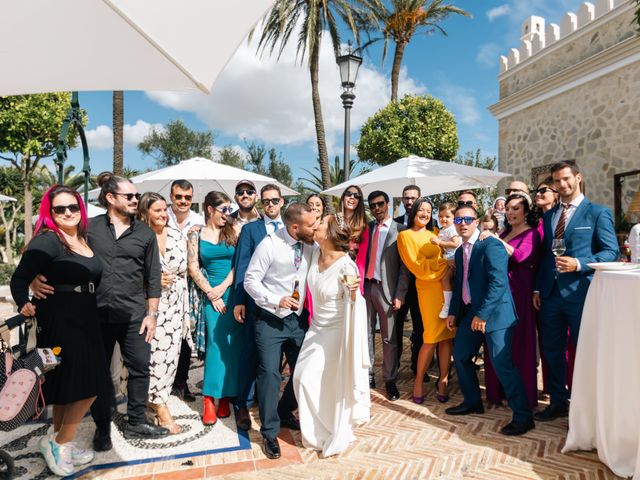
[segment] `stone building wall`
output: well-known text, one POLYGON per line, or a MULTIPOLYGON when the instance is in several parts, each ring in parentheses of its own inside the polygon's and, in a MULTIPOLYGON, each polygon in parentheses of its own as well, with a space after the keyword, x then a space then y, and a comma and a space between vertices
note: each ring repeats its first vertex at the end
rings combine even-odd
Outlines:
MULTIPOLYGON (((631 5, 617 0, 598 0, 596 6, 585 2, 578 13, 567 13, 560 26, 552 24, 545 28, 545 18, 531 17, 523 23, 520 49, 511 49, 508 57, 501 57, 500 101, 489 108, 499 121, 499 168, 533 185, 547 173, 550 165, 561 160, 575 160, 584 172, 586 193, 591 200, 614 208, 614 174, 640 169, 640 38, 635 30, 631 5)), ((640 190, 640 174, 626 179, 622 191, 622 207, 625 212, 633 192, 640 190)))

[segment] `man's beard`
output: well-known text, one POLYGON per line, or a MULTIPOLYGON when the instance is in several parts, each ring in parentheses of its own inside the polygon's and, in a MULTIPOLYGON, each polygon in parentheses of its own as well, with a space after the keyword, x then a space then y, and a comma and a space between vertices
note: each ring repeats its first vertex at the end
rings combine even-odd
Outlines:
POLYGON ((129 207, 125 206, 115 205, 114 208, 117 213, 123 216, 128 216, 132 217, 135 216, 136 212, 131 212, 129 211, 129 207))
POLYGON ((248 207, 244 207, 240 204, 238 204, 238 205, 240 212, 247 214, 253 212, 253 211, 255 207, 255 203, 248 207))

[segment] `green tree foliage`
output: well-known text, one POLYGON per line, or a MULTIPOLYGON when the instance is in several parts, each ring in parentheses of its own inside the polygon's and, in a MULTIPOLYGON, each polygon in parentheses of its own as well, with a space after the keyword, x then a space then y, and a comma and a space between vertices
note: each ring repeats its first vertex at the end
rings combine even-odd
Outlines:
POLYGON ((292 185, 292 174, 291 169, 284 159, 281 152, 277 152, 274 148, 269 149, 263 144, 259 144, 252 142, 246 144, 247 153, 246 164, 247 169, 258 174, 270 177, 287 186, 292 185), (263 163, 268 154, 268 166, 263 163))
POLYGON ((637 7, 634 13, 635 19, 635 21, 638 25, 638 31, 640 34, 640 0, 634 0, 636 4, 637 7))
POLYGON ((246 165, 250 171, 257 173, 261 175, 268 175, 268 172, 263 163, 265 157, 267 152, 266 146, 263 144, 258 144, 254 142, 248 143, 245 142, 247 153, 246 165))
MULTIPOLYGON (((389 40, 393 40, 395 45, 394 58, 391 75, 391 101, 397 101, 400 70, 405 49, 413 37, 419 33, 430 34, 437 32, 448 35, 440 25, 448 16, 455 14, 470 17, 469 13, 453 5, 444 3, 444 0, 360 0, 368 14, 358 23, 362 25, 362 29, 370 32, 373 27, 382 32, 384 43, 382 61, 385 59, 389 40)), ((370 44, 380 39, 374 39, 367 42, 370 44)))
POLYGON ((431 96, 419 96, 407 95, 399 102, 392 102, 377 112, 363 124, 357 150, 360 159, 382 165, 386 165, 412 154, 432 159, 448 161, 454 158, 459 147, 456 124, 453 116, 446 108, 443 102, 431 96))
POLYGON ((14 263, 18 224, 23 216, 23 190, 20 172, 16 167, 0 167, 0 192, 4 195, 16 198, 17 201, 0 202, 0 233, 3 238, 3 245, 0 249, 0 253, 3 263, 13 264, 14 263))
POLYGON ((221 149, 218 153, 218 159, 219 163, 237 168, 244 169, 245 167, 245 160, 242 154, 236 149, 232 147, 227 145, 221 149))
POLYGON ((275 4, 264 20, 258 47, 259 52, 273 54, 277 49, 279 58, 294 32, 294 37, 297 44, 297 53, 301 63, 308 54, 308 60, 317 144, 320 160, 321 178, 326 189, 330 184, 328 153, 326 145, 325 131, 319 91, 319 79, 320 47, 323 35, 329 34, 336 57, 338 56, 341 42, 339 24, 340 18, 348 26, 357 41, 358 33, 355 21, 356 11, 353 2, 345 0, 320 0, 316 1, 276 0, 275 4))
MULTIPOLYGON (((49 93, 45 94, 0 97, 0 158, 9 162, 19 170, 23 189, 25 214, 24 223, 25 242, 30 240, 33 231, 32 222, 33 209, 32 184, 32 177, 42 159, 50 158, 55 154, 60 130, 70 104, 71 94, 67 93, 49 93)), ((76 147, 77 132, 72 128, 67 139, 69 148, 76 147)))
MULTIPOLYGON (((300 179, 307 184, 306 188, 311 190, 309 192, 318 192, 322 190, 322 180, 320 174, 320 170, 319 166, 315 166, 313 170, 303 169, 309 176, 300 179)), ((331 186, 337 185, 343 182, 344 176, 343 161, 342 163, 339 156, 335 156, 333 164, 330 167, 330 172, 331 186)), ((362 166, 359 160, 350 159, 350 177, 358 176, 368 172, 370 169, 362 166)))
POLYGON ((289 187, 292 183, 292 174, 290 166, 285 162, 281 153, 276 152, 275 148, 271 148, 268 153, 269 161, 268 176, 277 179, 281 183, 289 187))
POLYGON ((173 166, 181 161, 196 157, 212 159, 213 155, 214 136, 212 131, 199 132, 192 130, 181 120, 175 120, 168 123, 164 129, 152 128, 148 135, 139 143, 138 148, 143 154, 152 157, 159 167, 173 166))

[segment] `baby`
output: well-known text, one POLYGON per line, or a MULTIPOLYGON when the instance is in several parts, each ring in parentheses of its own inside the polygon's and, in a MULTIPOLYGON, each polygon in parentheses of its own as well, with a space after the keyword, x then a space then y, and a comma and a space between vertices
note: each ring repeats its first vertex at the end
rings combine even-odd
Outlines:
POLYGON ((455 261, 454 259, 455 251, 461 243, 461 239, 457 233, 453 222, 455 206, 452 202, 445 202, 440 205, 438 209, 438 220, 441 229, 437 238, 433 237, 430 242, 439 246, 443 249, 443 255, 448 265, 447 271, 441 281, 444 295, 444 304, 438 318, 445 319, 449 314, 449 310, 452 294, 452 281, 455 270, 455 261))

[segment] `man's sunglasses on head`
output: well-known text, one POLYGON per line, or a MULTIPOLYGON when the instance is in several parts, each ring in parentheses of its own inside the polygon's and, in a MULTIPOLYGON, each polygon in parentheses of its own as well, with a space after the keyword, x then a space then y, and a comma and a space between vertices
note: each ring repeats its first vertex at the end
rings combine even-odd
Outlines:
POLYGON ((127 201, 132 201, 134 197, 137 200, 139 200, 141 196, 141 194, 139 193, 125 193, 115 192, 116 195, 120 195, 126 198, 127 201))
POLYGON ((544 188, 537 189, 535 193, 538 194, 543 195, 547 193, 548 192, 557 193, 557 191, 551 188, 547 187, 542 187, 544 188))
POLYGON ((470 200, 466 201, 458 201, 457 203, 458 207, 467 206, 473 206, 474 202, 470 200))
POLYGON ((261 202, 263 206, 274 205, 274 206, 278 204, 279 203, 281 199, 279 198, 274 198, 270 199, 261 199, 261 202))
POLYGON ((384 201, 374 202, 370 202, 369 205, 370 209, 373 209, 382 208, 387 202, 383 200, 384 201))
POLYGON ((454 224, 459 225, 463 223, 463 222, 468 225, 472 224, 476 219, 476 217, 469 216, 457 217, 458 216, 454 217, 454 224))
POLYGON ((180 201, 184 199, 186 201, 192 201, 193 196, 191 195, 173 194, 174 198, 178 201, 180 201))
POLYGON ((505 188, 505 193, 507 196, 516 193, 527 193, 520 189, 513 189, 507 188, 506 190, 505 188))
POLYGON ((255 190, 251 189, 237 189, 235 193, 236 196, 240 197, 246 194, 246 195, 251 196, 255 194, 256 192, 255 190))

